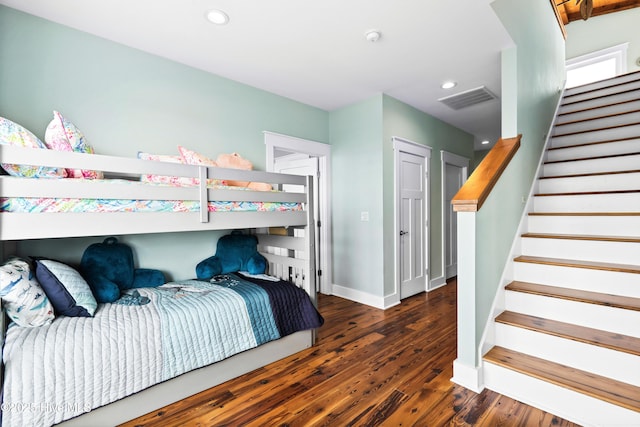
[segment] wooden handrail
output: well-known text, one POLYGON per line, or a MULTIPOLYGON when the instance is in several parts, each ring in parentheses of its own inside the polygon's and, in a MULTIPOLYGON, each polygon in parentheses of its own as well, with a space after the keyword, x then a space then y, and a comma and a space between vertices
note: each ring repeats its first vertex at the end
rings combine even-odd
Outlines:
POLYGON ((516 137, 505 139, 500 139, 489 152, 452 200, 453 209, 457 212, 475 212, 479 210, 490 193, 492 189, 520 146, 521 134, 516 137))

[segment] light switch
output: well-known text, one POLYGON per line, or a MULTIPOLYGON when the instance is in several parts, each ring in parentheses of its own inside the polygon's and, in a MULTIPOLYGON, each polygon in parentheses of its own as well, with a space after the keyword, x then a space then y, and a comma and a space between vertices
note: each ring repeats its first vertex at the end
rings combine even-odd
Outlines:
POLYGON ((361 214, 361 221, 369 221, 369 212, 367 211, 362 211, 361 214))

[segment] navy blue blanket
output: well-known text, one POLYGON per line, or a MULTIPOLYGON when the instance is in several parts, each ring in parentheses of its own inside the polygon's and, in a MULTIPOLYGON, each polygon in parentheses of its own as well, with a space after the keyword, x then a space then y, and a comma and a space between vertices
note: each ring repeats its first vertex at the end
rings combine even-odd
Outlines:
MULTIPOLYGON (((256 298, 255 289, 252 285, 256 285, 268 294, 273 316, 279 333, 281 337, 288 335, 301 330, 313 329, 322 326, 324 320, 313 304, 307 293, 302 289, 287 281, 281 280, 277 281, 265 280, 253 277, 247 277, 241 274, 230 273, 226 275, 216 276, 210 281, 214 284, 231 288, 243 297, 249 309, 250 314, 254 312, 253 308, 256 298)), ((263 340, 256 336, 260 344, 269 340, 265 336, 263 340)), ((254 331, 259 330, 259 325, 254 324, 254 331)), ((259 321, 252 316, 252 322, 259 321)))

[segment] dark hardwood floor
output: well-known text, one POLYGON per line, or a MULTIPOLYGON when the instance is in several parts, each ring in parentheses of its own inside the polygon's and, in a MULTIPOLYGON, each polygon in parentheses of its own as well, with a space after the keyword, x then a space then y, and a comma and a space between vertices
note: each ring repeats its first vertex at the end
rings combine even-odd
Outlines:
POLYGON ((456 280, 437 290, 408 298, 400 305, 384 311, 336 297, 319 295, 319 309, 325 319, 325 325, 319 329, 316 346, 127 423, 123 426, 342 426, 538 426, 577 426, 565 420, 487 390, 476 394, 451 382, 453 361, 456 356, 456 280))

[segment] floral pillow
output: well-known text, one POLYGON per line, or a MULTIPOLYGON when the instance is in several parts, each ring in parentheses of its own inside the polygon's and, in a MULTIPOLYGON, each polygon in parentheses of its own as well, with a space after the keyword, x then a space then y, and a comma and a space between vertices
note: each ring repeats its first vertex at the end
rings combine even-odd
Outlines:
MULTIPOLYGON (((94 150, 88 143, 85 136, 76 126, 57 111, 53 111, 53 119, 46 128, 45 137, 45 143, 48 148, 59 151, 70 151, 89 154, 94 154, 94 150)), ((103 179, 103 173, 99 171, 76 169, 67 169, 67 175, 72 178, 99 179, 103 179)))
POLYGON ((182 146, 178 146, 182 159, 185 164, 197 165, 210 166, 217 167, 218 166, 216 161, 195 151, 189 149, 182 146))
MULTIPOLYGON (((178 186, 189 185, 194 178, 147 174, 141 175, 141 181, 148 182, 166 184, 178 186)), ((142 160, 147 160, 165 162, 183 164, 182 157, 177 155, 171 155, 153 154, 139 151, 137 157, 142 160)))
POLYGON ((28 262, 22 259, 15 258, 8 261, 0 267, 0 296, 7 314, 17 325, 27 327, 36 327, 48 324, 54 319, 54 309, 46 294, 38 282, 28 262))
MULTIPOLYGON (((45 144, 36 137, 33 133, 21 126, 5 118, 0 117, 0 144, 7 145, 33 148, 46 149, 45 144)), ((2 163, 2 168, 9 174, 15 176, 33 178, 63 178, 67 176, 65 169, 41 166, 21 165, 2 163)))
MULTIPOLYGON (((217 167, 218 165, 216 161, 195 151, 189 149, 179 145, 178 148, 182 158, 183 163, 191 165, 217 167)), ((226 181, 214 179, 210 179, 208 182, 208 185, 227 185, 226 181)), ((194 184, 198 186, 198 179, 194 178, 194 184)))

